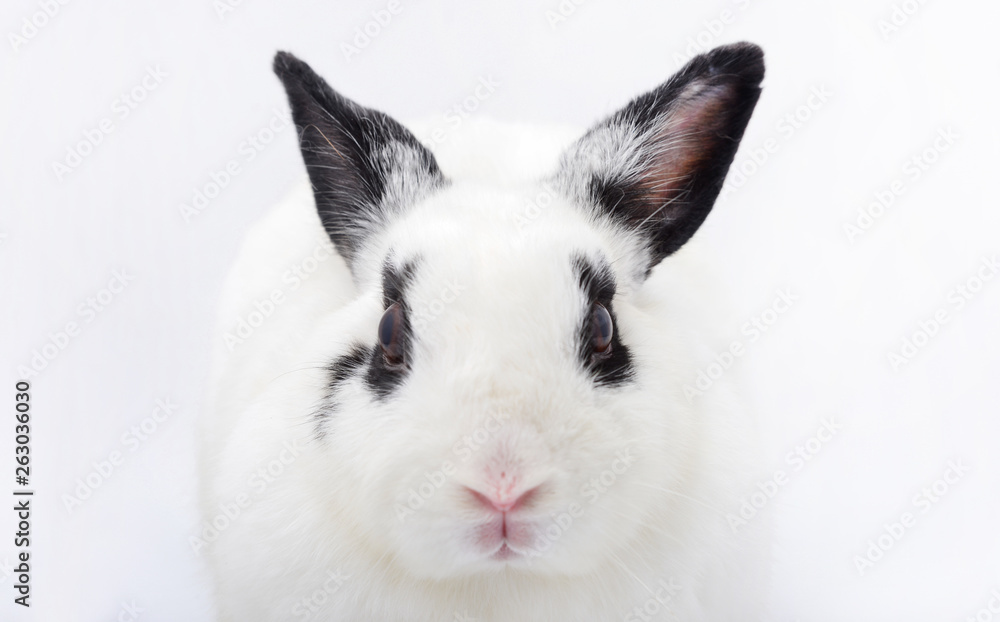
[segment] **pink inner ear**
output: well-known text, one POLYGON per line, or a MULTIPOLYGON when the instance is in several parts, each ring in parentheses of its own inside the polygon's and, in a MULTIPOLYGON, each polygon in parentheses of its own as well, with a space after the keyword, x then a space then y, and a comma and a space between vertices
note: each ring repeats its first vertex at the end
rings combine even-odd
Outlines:
POLYGON ((644 192, 644 201, 648 211, 643 222, 656 218, 669 221, 674 219, 684 202, 684 190, 701 165, 711 158, 721 139, 720 131, 725 122, 724 112, 732 97, 732 90, 726 86, 710 86, 692 85, 680 96, 677 104, 657 123, 657 128, 643 141, 649 153, 639 174, 638 187, 644 192))

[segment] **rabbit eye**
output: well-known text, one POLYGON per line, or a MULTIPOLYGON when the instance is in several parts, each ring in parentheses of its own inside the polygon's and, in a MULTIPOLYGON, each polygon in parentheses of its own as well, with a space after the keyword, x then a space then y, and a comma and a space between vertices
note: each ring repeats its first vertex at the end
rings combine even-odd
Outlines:
POLYGON ((614 331, 614 325, 610 314, 606 307, 600 303, 595 303, 593 307, 592 318, 592 341, 593 349, 595 354, 602 355, 610 353, 614 331))
POLYGON ((400 366, 404 364, 403 356, 404 350, 402 340, 404 313, 401 303, 393 303, 385 310, 378 327, 378 340, 386 361, 391 366, 400 366))

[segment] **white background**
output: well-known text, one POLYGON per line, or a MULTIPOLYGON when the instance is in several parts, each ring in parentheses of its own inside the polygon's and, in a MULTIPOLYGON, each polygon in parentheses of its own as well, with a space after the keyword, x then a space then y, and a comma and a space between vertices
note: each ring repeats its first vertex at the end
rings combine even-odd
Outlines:
MULTIPOLYGON (((984 608, 1000 584, 1000 478, 998 406, 1000 277, 989 280, 958 310, 948 295, 975 275, 984 257, 1000 256, 1000 226, 995 189, 998 162, 996 29, 1000 5, 986 1, 700 2, 564 3, 565 19, 552 23, 558 1, 487 3, 400 0, 402 10, 350 59, 342 49, 386 2, 244 2, 222 16, 212 2, 70 2, 34 31, 23 22, 41 10, 38 0, 5 2, 1 14, 0 265, 4 412, 10 414, 18 371, 71 320, 82 329, 32 380, 34 505, 31 612, 12 605, 14 577, 0 570, 0 620, 113 620, 133 601, 143 621, 208 621, 211 603, 204 568, 187 543, 197 526, 193 439, 207 372, 215 301, 241 236, 304 172, 292 130, 285 129, 250 161, 240 145, 288 106, 269 65, 276 49, 293 50, 347 96, 403 119, 437 118, 472 94, 481 77, 501 84, 475 111, 504 120, 585 126, 664 80, 700 45, 750 40, 766 49, 765 89, 736 161, 749 175, 717 207, 697 237, 719 257, 734 295, 732 336, 747 346, 737 365, 754 379, 752 398, 765 419, 770 460, 791 477, 769 503, 780 510, 773 585, 774 621, 963 620, 984 608), (186 222, 177 208, 233 159, 241 171, 201 213, 186 222), (917 522, 863 575, 855 559, 908 510, 917 522), (69 512, 63 499, 116 449, 125 459, 89 498, 69 512), (941 307, 949 319, 910 360, 894 369, 888 357, 941 307), (815 433, 825 416, 843 428, 794 474, 784 456, 815 433), (740 328, 767 309, 781 287, 800 297, 755 343, 740 328), (121 436, 153 413, 158 398, 180 406, 134 453, 121 436), (52 169, 105 117, 114 127, 71 172, 59 175, 52 169), (913 498, 945 474, 950 459, 970 468, 925 514, 913 498), (133 277, 124 291, 93 317, 78 312, 119 270, 133 277), (115 103, 156 66, 166 75, 124 119, 115 103), (903 190, 852 238, 844 228, 898 179, 903 190), (928 151, 941 129, 958 135, 944 150, 928 151), (936 160, 915 179, 912 157, 936 160), (881 32, 896 8, 898 29, 881 32), (797 128, 781 120, 790 113, 802 119, 797 128)), ((0 496, 13 490, 13 417, 6 413, 0 423, 0 496)), ((14 562, 14 512, 0 509, 0 568, 14 562)))

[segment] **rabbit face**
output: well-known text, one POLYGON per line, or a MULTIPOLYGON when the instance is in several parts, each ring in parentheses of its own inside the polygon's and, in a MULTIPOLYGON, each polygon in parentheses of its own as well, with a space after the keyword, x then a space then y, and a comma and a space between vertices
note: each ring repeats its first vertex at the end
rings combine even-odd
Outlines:
POLYGON ((523 198, 455 184, 413 208, 385 233, 380 277, 373 280, 355 357, 333 365, 341 381, 333 390, 319 429, 337 463, 352 465, 351 482, 365 482, 362 501, 351 501, 366 511, 358 522, 377 528, 390 550, 416 574, 453 575, 520 565, 564 573, 585 572, 632 538, 657 497, 651 493, 683 459, 683 408, 672 418, 664 418, 665 397, 642 367, 653 352, 636 338, 648 321, 630 297, 638 270, 616 242, 565 201, 530 225, 519 229, 512 217, 524 208, 523 198), (349 373, 339 373, 340 365, 354 366, 349 373), (372 455, 371 447, 386 447, 372 455))
POLYGON ((525 221, 525 207, 540 187, 504 188, 445 178, 431 154, 394 120, 342 98, 302 62, 282 52, 274 64, 287 89, 322 223, 350 267, 360 294, 340 328, 352 345, 330 357, 327 393, 314 418, 316 443, 325 467, 330 511, 344 517, 367 548, 420 576, 439 579, 514 568, 541 574, 583 575, 615 560, 618 551, 639 549, 659 531, 677 503, 670 491, 682 486, 699 442, 697 420, 673 373, 691 359, 682 327, 647 302, 642 287, 651 270, 689 238, 709 213, 759 93, 764 68, 758 48, 740 43, 697 58, 672 79, 596 126, 564 155, 560 168, 543 180, 558 191, 548 206, 525 221))

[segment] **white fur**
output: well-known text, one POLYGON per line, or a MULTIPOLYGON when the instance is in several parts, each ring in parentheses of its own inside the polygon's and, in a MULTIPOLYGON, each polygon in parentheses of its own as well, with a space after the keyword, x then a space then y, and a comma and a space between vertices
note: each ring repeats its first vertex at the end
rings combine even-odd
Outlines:
POLYGON ((221 620, 449 621, 760 620, 767 550, 752 534, 767 525, 761 517, 735 535, 725 520, 753 490, 752 426, 724 378, 691 404, 681 391, 715 350, 725 347, 710 316, 719 307, 693 242, 663 262, 644 283, 638 277, 643 250, 637 241, 547 191, 538 180, 552 173, 573 132, 468 121, 433 151, 451 185, 407 209, 362 250, 355 284, 342 260, 330 250, 306 183, 250 232, 221 300, 217 372, 202 429, 203 523, 196 541, 213 566, 221 620), (383 309, 378 271, 389 250, 396 259, 420 256, 411 290, 413 305, 426 305, 410 377, 391 400, 374 401, 361 380, 352 379, 330 397, 326 367, 354 342, 372 346, 383 309), (575 367, 573 341, 582 303, 569 258, 578 253, 607 256, 619 281, 615 305, 621 339, 631 349, 637 375, 634 383, 617 389, 596 390, 575 367), (525 481, 547 483, 547 494, 531 509, 539 530, 559 534, 543 553, 506 563, 484 557, 473 544, 475 526, 485 520, 462 487, 475 487, 498 468, 513 470, 525 481), (221 338, 276 288, 286 297, 258 329, 230 352, 221 338), (400 520, 397 509, 448 460, 457 470, 412 513, 400 520), (594 495, 586 483, 614 465, 617 455, 626 449, 637 458, 604 493, 594 495), (632 613, 645 606, 670 582, 682 587, 653 618, 632 613), (325 257, 299 286, 285 272, 315 252, 325 257), (217 535, 205 526, 234 510, 241 492, 248 501, 217 535), (477 451, 456 451, 476 430, 493 430, 477 451), (314 414, 331 409, 320 441, 314 414), (568 508, 576 502, 584 511, 567 524, 568 508), (270 464, 276 475, 268 481, 256 471, 270 464))

